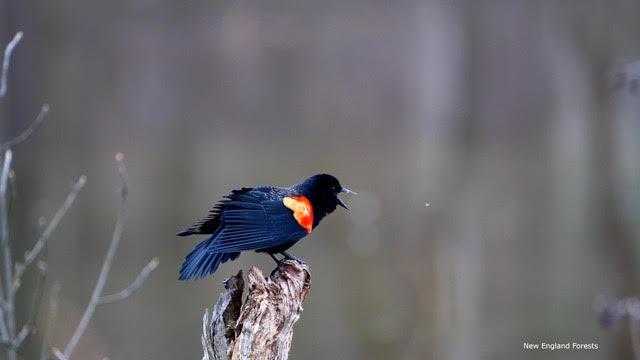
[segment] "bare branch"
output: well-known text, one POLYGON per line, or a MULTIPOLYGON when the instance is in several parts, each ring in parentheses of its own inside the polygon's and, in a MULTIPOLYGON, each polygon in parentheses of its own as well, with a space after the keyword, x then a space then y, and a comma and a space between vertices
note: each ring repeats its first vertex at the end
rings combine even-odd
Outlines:
POLYGON ((49 105, 45 103, 42 107, 40 112, 36 118, 21 134, 0 146, 0 151, 5 151, 24 141, 30 137, 44 120, 49 111, 49 105))
POLYGON ((57 307, 58 295, 60 290, 60 286, 58 283, 54 283, 51 289, 49 297, 50 298, 49 305, 49 312, 47 320, 47 324, 43 336, 43 344, 42 344, 40 360, 47 360, 51 341, 51 335, 54 329, 57 316, 57 307))
MULTIPOLYGON (((0 174, 0 240, 4 256, 3 259, 4 264, 3 281, 6 304, 5 316, 3 318, 4 322, 1 326, 6 326, 9 342, 12 342, 15 336, 15 316, 13 300, 11 293, 13 275, 13 265, 11 253, 11 247, 9 242, 8 213, 7 195, 8 181, 12 159, 12 153, 10 149, 5 152, 4 162, 0 174)), ((9 360, 14 360, 18 354, 11 347, 7 349, 7 356, 9 360)))
POLYGON ((67 197, 45 229, 42 233, 32 249, 27 252, 22 263, 16 263, 16 272, 13 283, 12 291, 14 294, 19 284, 22 276, 31 263, 32 264, 44 248, 51 235, 74 202, 79 192, 86 183, 86 176, 82 175, 79 178, 73 186, 67 197))
POLYGON ((12 343, 13 348, 17 350, 19 348, 30 333, 31 332, 30 327, 29 325, 24 325, 19 333, 18 333, 13 341, 13 345, 12 343))
POLYGON ((0 98, 4 97, 7 91, 7 79, 11 56, 15 48, 23 37, 23 33, 20 31, 15 34, 14 38, 10 41, 6 47, 4 52, 4 56, 2 66, 2 72, 0 80, 0 98))
POLYGON ((12 159, 12 154, 11 150, 6 150, 4 160, 0 176, 0 229, 0 241, 2 244, 5 258, 4 258, 5 274, 5 284, 4 282, 5 289, 9 289, 8 285, 11 281, 7 282, 8 274, 11 274, 12 269, 11 252, 9 247, 8 230, 8 206, 6 197, 8 184, 8 180, 12 159))
POLYGON ((117 249, 120 241, 124 225, 124 221, 126 213, 126 202, 128 190, 128 181, 122 153, 117 153, 116 159, 121 180, 121 199, 118 214, 111 241, 89 303, 74 333, 65 348, 63 354, 66 359, 70 358, 94 313, 95 309, 99 302, 117 249))
POLYGON ((68 359, 58 348, 54 348, 51 350, 51 354, 58 360, 66 360, 68 359))
POLYGON ((44 283, 45 283, 48 271, 46 263, 43 261, 39 261, 38 264, 39 275, 37 279, 35 290, 33 293, 31 307, 28 314, 26 323, 23 326, 21 330, 13 341, 13 346, 17 351, 29 337, 31 335, 36 331, 36 320, 43 296, 44 283))
POLYGON ((37 263, 38 275, 35 290, 33 293, 31 308, 29 311, 27 319, 27 324, 35 328, 36 320, 38 316, 41 302, 43 297, 44 287, 47 278, 48 272, 48 267, 47 263, 41 260, 37 263))
POLYGON ((142 286, 144 282, 153 270, 155 270, 159 264, 159 258, 156 257, 151 260, 141 271, 134 281, 126 288, 117 293, 112 294, 103 296, 100 298, 98 304, 106 304, 114 302, 123 300, 127 298, 134 292, 142 286))
POLYGON ((6 325, 5 312, 6 311, 0 311, 0 342, 4 344, 9 344, 10 340, 9 339, 8 331, 6 325))

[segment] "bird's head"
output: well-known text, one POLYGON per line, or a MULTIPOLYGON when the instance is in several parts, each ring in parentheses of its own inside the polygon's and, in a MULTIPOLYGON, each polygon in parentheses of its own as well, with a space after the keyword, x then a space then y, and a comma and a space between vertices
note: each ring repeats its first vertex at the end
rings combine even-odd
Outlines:
POLYGON ((339 205, 348 210, 347 206, 345 204, 337 195, 342 192, 352 194, 356 194, 356 193, 341 185, 337 179, 333 176, 328 174, 319 174, 308 178, 297 186, 298 190, 310 199, 314 206, 326 213, 331 213, 339 205))

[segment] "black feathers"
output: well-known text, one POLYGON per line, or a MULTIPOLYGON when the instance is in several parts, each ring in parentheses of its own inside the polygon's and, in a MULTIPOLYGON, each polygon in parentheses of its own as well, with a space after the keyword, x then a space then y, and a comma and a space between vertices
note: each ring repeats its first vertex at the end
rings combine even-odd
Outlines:
POLYGON ((342 188, 334 177, 325 174, 312 177, 289 188, 282 188, 266 186, 236 190, 225 196, 223 200, 216 204, 205 218, 181 231, 176 235, 183 236, 195 234, 205 234, 210 236, 195 247, 187 256, 180 270, 180 280, 199 279, 215 272, 220 264, 237 258, 241 251, 251 250, 273 254, 283 252, 309 233, 295 217, 293 210, 284 204, 284 198, 295 198, 308 200, 314 228, 324 216, 334 210, 338 202, 337 195, 342 188))
POLYGON ((212 234, 220 226, 220 213, 227 203, 229 203, 232 198, 248 192, 253 189, 245 187, 239 190, 233 190, 231 194, 225 196, 226 200, 224 200, 215 205, 209 212, 207 216, 198 222, 193 224, 176 234, 178 236, 186 236, 194 234, 212 234))

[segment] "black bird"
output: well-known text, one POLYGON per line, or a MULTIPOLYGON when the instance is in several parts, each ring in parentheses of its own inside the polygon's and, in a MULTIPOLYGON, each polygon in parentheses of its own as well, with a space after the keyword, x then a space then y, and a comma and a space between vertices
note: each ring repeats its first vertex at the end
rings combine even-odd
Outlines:
POLYGON ((278 264, 281 260, 274 255, 281 254, 286 259, 300 260, 285 251, 315 228, 324 217, 334 211, 338 204, 346 209, 346 205, 336 196, 341 192, 356 194, 342 186, 334 176, 327 174, 318 174, 288 188, 264 186, 234 190, 212 208, 207 217, 179 232, 177 236, 186 236, 194 234, 211 234, 208 238, 197 245, 187 256, 180 270, 180 280, 199 279, 214 273, 221 263, 237 259, 242 251, 252 250, 268 253, 278 264))

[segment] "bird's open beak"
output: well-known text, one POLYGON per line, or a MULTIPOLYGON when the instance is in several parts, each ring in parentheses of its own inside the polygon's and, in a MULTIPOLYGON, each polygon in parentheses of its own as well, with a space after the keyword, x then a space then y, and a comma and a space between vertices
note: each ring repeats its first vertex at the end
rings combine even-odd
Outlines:
POLYGON ((341 190, 341 192, 344 192, 348 194, 357 195, 357 193, 345 187, 342 187, 341 190))
MULTIPOLYGON (((345 187, 342 187, 341 189, 341 193, 342 192, 349 194, 357 195, 357 193, 345 187)), ((349 210, 345 203, 340 199, 338 197, 337 200, 338 205, 339 205, 348 210, 349 210)))
POLYGON ((347 206, 345 204, 341 199, 337 198, 337 204, 348 210, 349 210, 347 206))

